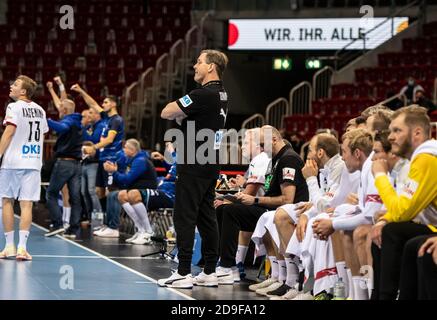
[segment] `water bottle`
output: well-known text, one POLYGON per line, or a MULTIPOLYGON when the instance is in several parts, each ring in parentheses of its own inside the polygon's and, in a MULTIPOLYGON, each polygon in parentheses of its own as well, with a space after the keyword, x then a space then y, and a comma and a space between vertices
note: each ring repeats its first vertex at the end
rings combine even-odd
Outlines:
POLYGON ((333 300, 345 300, 346 298, 346 290, 345 283, 343 282, 341 277, 340 276, 338 280, 335 284, 334 289, 334 296, 333 300))

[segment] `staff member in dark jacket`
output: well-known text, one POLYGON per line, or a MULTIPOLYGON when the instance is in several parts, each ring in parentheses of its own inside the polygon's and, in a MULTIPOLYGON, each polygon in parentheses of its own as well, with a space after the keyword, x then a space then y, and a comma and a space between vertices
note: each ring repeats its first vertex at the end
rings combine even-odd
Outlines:
MULTIPOLYGON (((174 223, 177 236, 177 242, 179 263, 178 271, 168 278, 159 280, 158 285, 179 288, 193 288, 193 279, 191 275, 191 263, 196 224, 202 239, 202 254, 205 261, 204 271, 198 276, 209 275, 215 278, 215 268, 218 257, 218 232, 217 219, 213 204, 215 197, 215 187, 219 171, 218 153, 220 146, 222 134, 226 119, 228 99, 221 80, 228 60, 225 54, 215 50, 203 50, 194 66, 194 80, 201 85, 201 88, 194 90, 178 100, 170 103, 163 110, 160 117, 170 120, 175 120, 181 125, 184 138, 183 144, 176 141, 178 146, 185 146, 178 149, 177 165, 176 198, 174 212, 174 223), (209 134, 199 136, 203 137, 203 141, 196 141, 198 131, 209 134)), ((213 282, 213 286, 218 284, 213 282)))
POLYGON ((59 112, 61 120, 59 121, 48 120, 49 128, 55 131, 58 135, 56 143, 54 147, 56 161, 53 168, 47 193, 47 205, 53 225, 50 230, 45 236, 52 236, 66 231, 64 235, 70 238, 75 238, 78 230, 81 212, 80 187, 81 166, 80 166, 82 142, 83 142, 81 121, 82 117, 79 113, 75 113, 75 104, 72 100, 66 99, 61 101, 59 112), (63 227, 62 214, 57 202, 59 192, 66 183, 68 187, 71 207, 70 227, 66 230, 63 227))
POLYGON ((111 238, 119 238, 119 219, 121 208, 118 198, 120 190, 144 189, 145 188, 155 189, 157 186, 157 177, 155 168, 150 160, 147 152, 141 150, 140 143, 135 139, 128 139, 123 148, 123 152, 119 153, 116 163, 108 161, 104 163, 104 168, 109 175, 109 179, 112 180, 112 186, 109 180, 108 185, 109 188, 118 188, 119 190, 110 192, 107 197, 107 203, 106 226, 94 232, 95 236, 111 238))

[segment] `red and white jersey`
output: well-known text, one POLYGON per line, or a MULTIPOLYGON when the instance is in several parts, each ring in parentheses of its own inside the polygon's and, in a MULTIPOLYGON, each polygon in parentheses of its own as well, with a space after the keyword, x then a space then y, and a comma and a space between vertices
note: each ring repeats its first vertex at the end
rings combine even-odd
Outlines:
POLYGON ((49 130, 46 118, 46 114, 42 107, 34 102, 26 102, 21 100, 8 104, 3 125, 12 125, 16 127, 16 130, 9 145, 4 154, 1 167, 3 169, 31 169, 40 170, 42 166, 44 134, 49 130))

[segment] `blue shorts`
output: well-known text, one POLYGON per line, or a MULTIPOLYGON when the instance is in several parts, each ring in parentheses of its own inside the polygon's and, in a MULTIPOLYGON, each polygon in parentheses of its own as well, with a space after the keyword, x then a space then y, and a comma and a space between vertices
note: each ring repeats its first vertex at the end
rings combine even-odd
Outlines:
POLYGON ((96 187, 106 188, 108 184, 108 172, 105 171, 103 167, 103 164, 104 162, 99 161, 98 166, 96 178, 96 187))
POLYGON ((148 210, 154 210, 162 208, 173 208, 174 204, 174 202, 163 192, 159 190, 153 189, 140 189, 139 191, 142 197, 142 200, 144 204, 148 210))

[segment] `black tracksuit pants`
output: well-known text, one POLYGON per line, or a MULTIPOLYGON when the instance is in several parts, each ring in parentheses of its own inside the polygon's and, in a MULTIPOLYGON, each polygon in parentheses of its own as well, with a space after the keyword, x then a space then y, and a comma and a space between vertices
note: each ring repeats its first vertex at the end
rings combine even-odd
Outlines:
POLYGON ((215 268, 218 260, 218 245, 219 239, 216 213, 213 205, 215 197, 215 193, 216 179, 199 177, 181 173, 176 180, 176 194, 173 220, 177 237, 176 238, 179 262, 178 273, 184 275, 191 273, 191 265, 196 225, 202 239, 202 255, 205 262, 204 273, 209 274, 215 272, 215 268))
POLYGON ((432 255, 425 253, 423 257, 418 257, 418 251, 423 244, 428 238, 437 236, 436 233, 432 235, 418 236, 408 241, 405 246, 402 259, 402 265, 400 280, 400 293, 399 300, 437 300, 437 265, 433 260, 432 255))
POLYGON ((395 300, 398 292, 401 269, 402 258, 405 246, 409 240, 418 236, 432 234, 432 231, 425 225, 418 224, 413 222, 400 222, 398 223, 388 223, 382 230, 382 245, 380 250, 375 244, 372 244, 371 252, 372 251, 374 275, 374 290, 372 294, 372 300, 395 300))
POLYGON ((256 224, 261 215, 269 209, 254 205, 231 204, 222 206, 222 223, 220 243, 220 265, 223 267, 229 268, 236 265, 235 258, 237 250, 239 232, 242 231, 253 232, 256 226, 256 224))

